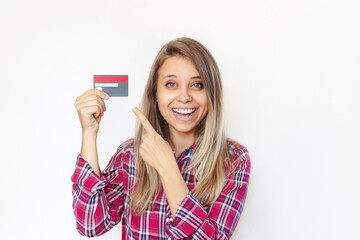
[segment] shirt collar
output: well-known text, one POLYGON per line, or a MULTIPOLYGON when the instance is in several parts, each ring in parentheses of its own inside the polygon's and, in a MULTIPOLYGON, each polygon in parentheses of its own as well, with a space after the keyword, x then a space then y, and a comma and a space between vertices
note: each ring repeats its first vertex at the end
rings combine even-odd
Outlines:
POLYGON ((172 150, 173 153, 175 158, 177 161, 182 159, 186 156, 188 155, 191 150, 196 148, 196 144, 194 141, 194 143, 189 146, 189 147, 185 149, 180 153, 178 157, 176 157, 175 152, 176 151, 172 150))

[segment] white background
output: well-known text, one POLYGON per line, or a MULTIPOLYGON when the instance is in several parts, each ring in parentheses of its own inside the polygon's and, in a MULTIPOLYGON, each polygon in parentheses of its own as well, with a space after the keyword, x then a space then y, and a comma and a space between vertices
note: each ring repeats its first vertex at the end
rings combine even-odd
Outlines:
MULTIPOLYGON (((93 74, 129 74, 129 98, 112 98, 106 102, 107 110, 101 124, 98 141, 100 164, 103 169, 120 144, 134 135, 135 118, 130 109, 139 104, 152 62, 160 48, 167 42, 175 38, 186 36, 200 41, 212 52, 218 63, 223 77, 225 100, 225 112, 228 135, 249 149, 252 165, 249 189, 245 207, 233 239, 253 240, 272 239, 276 240, 299 239, 360 239, 360 165, 359 160, 360 110, 360 30, 359 3, 355 0, 330 1, 313 0, 291 1, 287 0, 191 1, 153 1, 78 0, 48 1, 5 1, 1 0, 0 11, 0 134, 1 138, 0 197, 0 239, 85 239, 77 233, 72 208, 71 183, 70 179, 81 144, 81 128, 74 104, 76 97, 92 87, 93 74)), ((120 239, 121 229, 119 225, 98 239, 120 239)))

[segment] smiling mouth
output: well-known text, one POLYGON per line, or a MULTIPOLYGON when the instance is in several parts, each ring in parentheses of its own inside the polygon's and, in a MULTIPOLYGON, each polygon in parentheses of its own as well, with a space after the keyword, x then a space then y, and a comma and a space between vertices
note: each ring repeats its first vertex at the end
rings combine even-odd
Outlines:
POLYGON ((190 119, 190 118, 196 110, 196 108, 173 108, 172 110, 176 117, 182 120, 186 120, 190 119))

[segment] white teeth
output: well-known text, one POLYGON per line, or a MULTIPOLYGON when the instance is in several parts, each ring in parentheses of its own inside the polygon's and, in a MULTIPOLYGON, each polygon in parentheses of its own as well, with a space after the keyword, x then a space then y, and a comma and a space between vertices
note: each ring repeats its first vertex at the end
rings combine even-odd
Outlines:
POLYGON ((175 113, 184 114, 189 114, 194 112, 196 110, 194 109, 173 109, 173 111, 177 112, 175 113))

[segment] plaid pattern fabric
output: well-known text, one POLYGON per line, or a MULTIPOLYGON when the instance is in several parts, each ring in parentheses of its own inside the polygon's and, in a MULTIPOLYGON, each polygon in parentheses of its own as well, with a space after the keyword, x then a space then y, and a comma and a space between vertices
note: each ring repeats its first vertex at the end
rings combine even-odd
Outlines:
POLYGON ((195 144, 183 151, 177 159, 178 166, 190 191, 179 207, 173 219, 165 194, 162 190, 153 203, 153 208, 149 207, 143 215, 137 216, 130 213, 129 208, 129 199, 130 191, 134 185, 136 176, 133 139, 129 139, 118 147, 116 152, 111 159, 99 178, 93 171, 90 165, 78 154, 75 170, 71 178, 73 185, 72 191, 73 197, 73 207, 76 220, 76 227, 80 234, 91 237, 101 235, 108 231, 122 220, 122 239, 229 239, 238 223, 245 201, 250 170, 250 160, 247 149, 233 140, 229 140, 228 147, 236 167, 236 171, 227 178, 225 187, 215 202, 210 206, 203 206, 193 195, 191 191, 196 183, 192 173, 184 171, 190 162, 195 150, 195 144))

